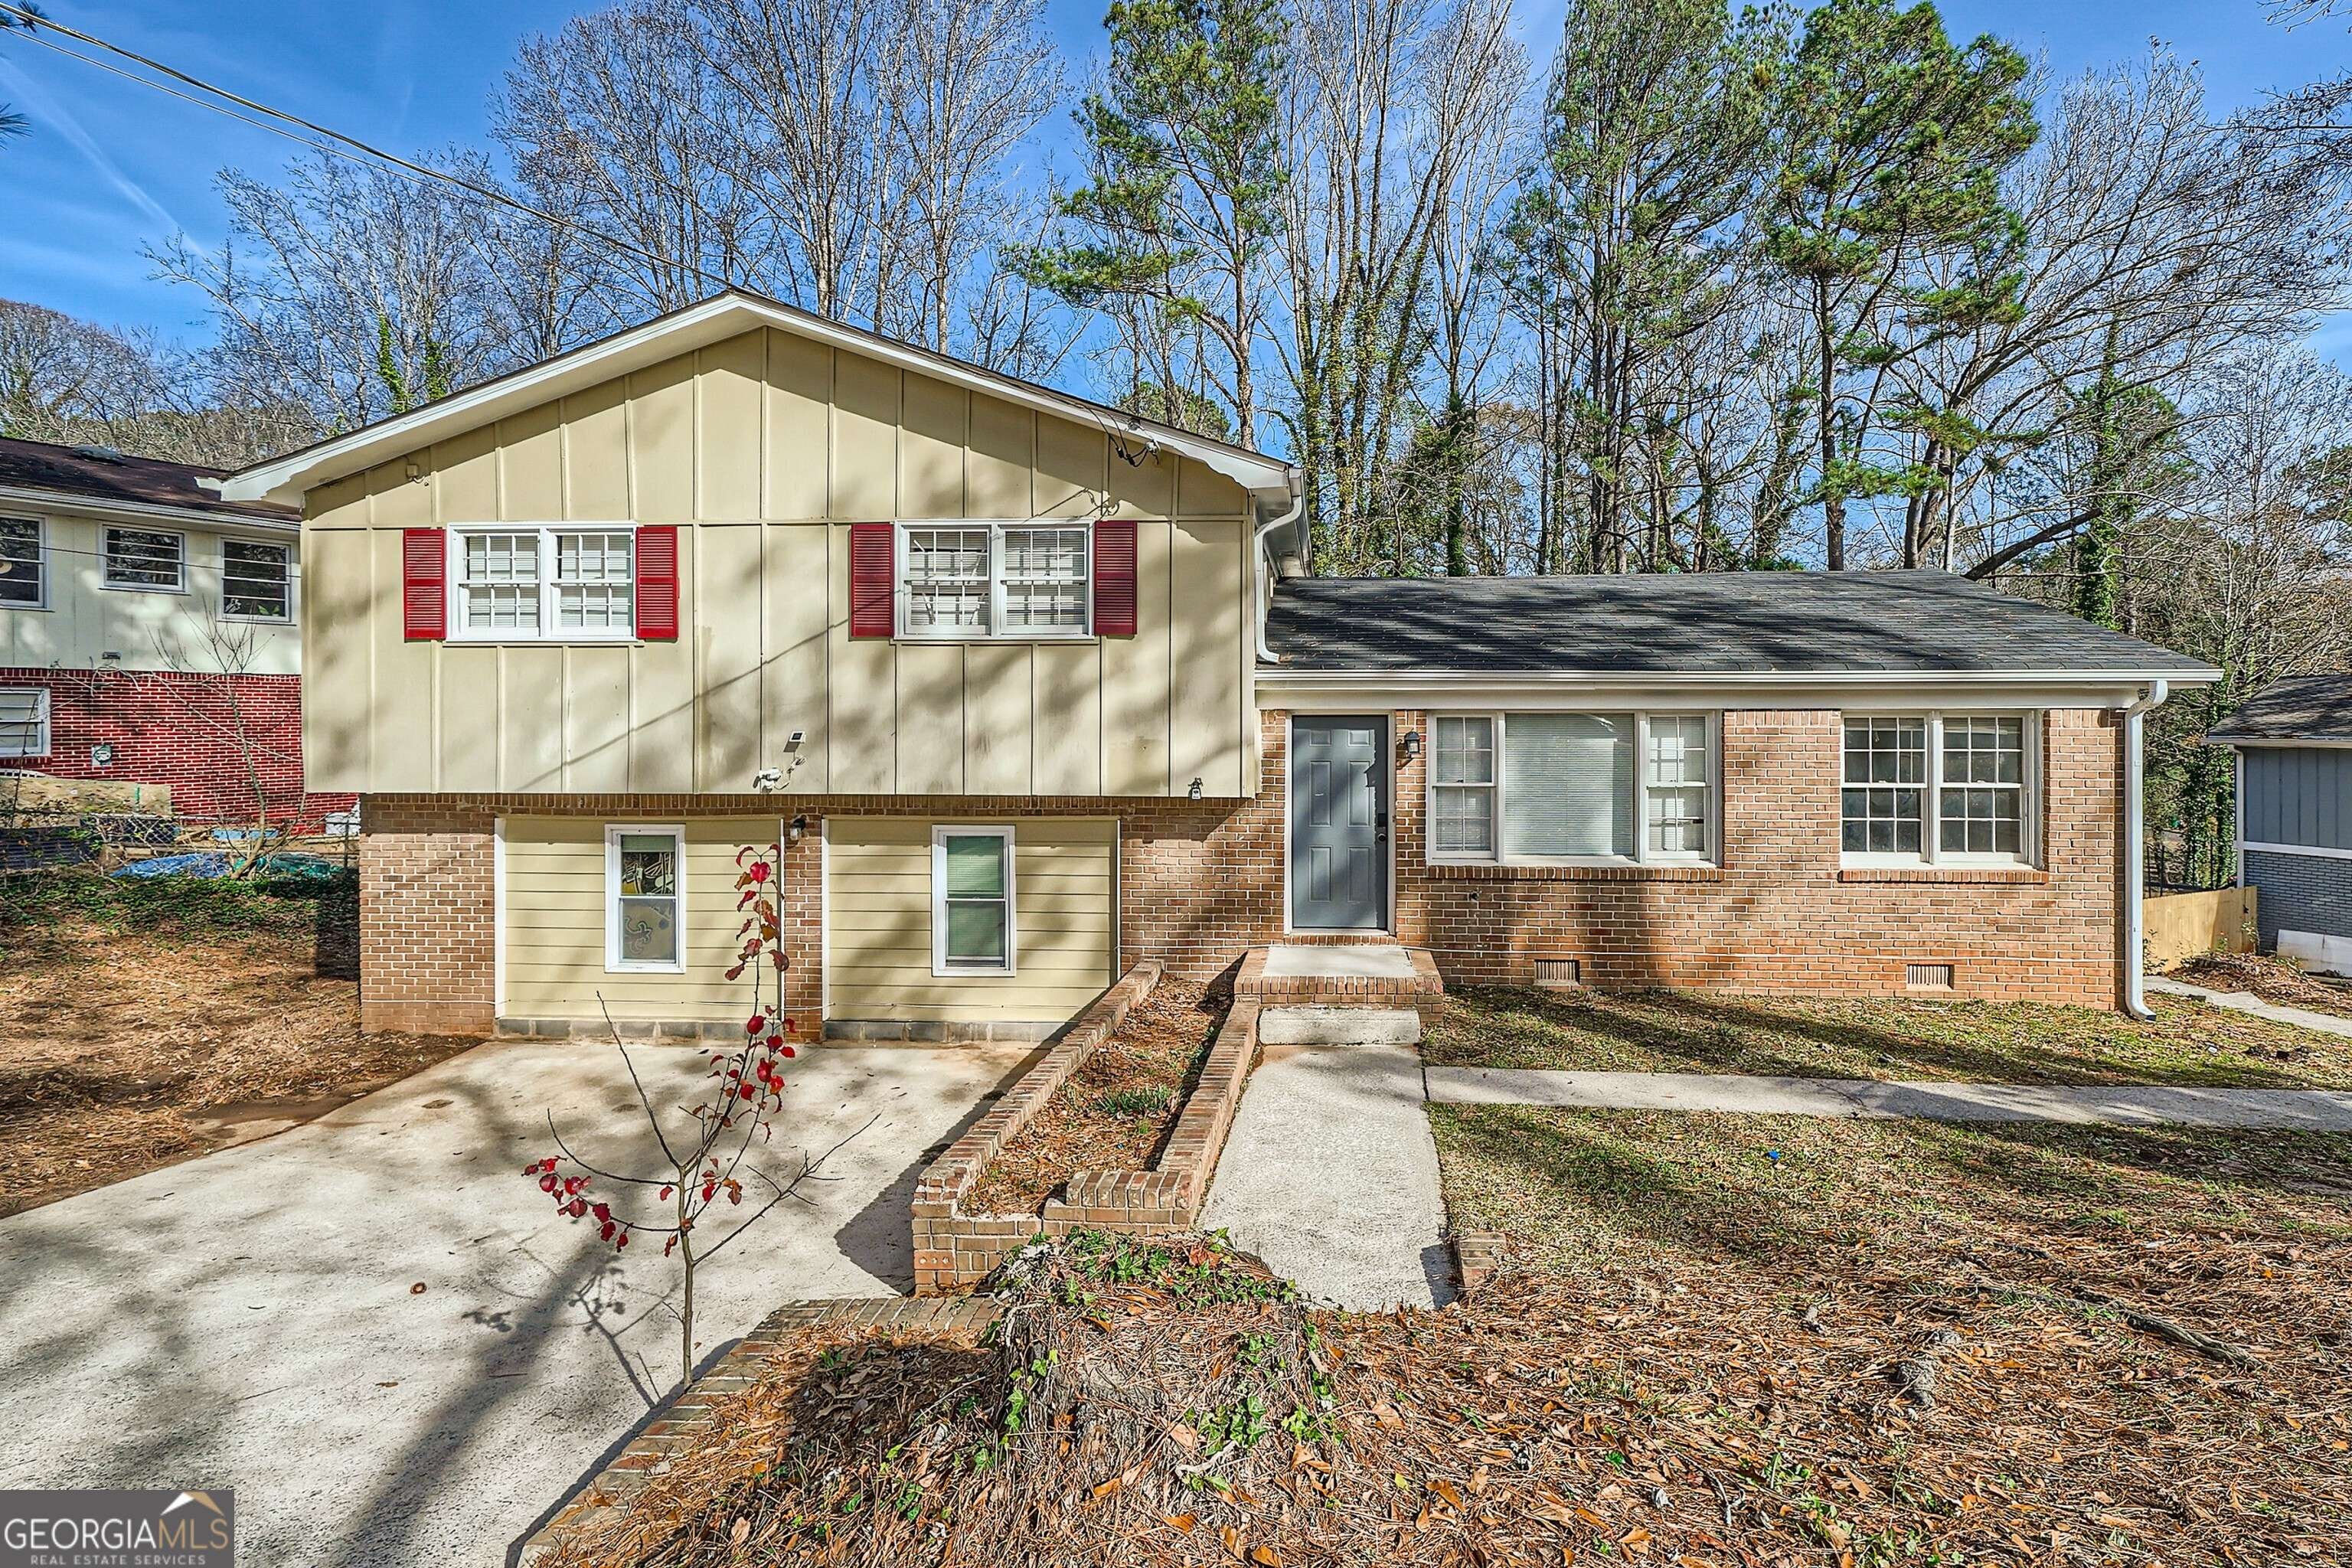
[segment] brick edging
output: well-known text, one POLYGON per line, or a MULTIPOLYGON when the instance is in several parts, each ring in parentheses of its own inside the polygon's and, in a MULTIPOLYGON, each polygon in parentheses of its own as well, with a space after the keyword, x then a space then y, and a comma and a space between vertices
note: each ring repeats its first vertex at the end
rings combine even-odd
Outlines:
POLYGON ((960 1212, 961 1202, 987 1166, 1034 1118, 1066 1080, 1123 1022, 1134 1005, 1150 992, 1163 972, 1158 959, 1141 960, 1076 1018, 1048 1051, 1002 1094, 993 1107, 926 1168, 917 1183, 910 1207, 917 1295, 930 1295, 982 1279, 1003 1257, 1039 1231, 1038 1215, 969 1215, 960 1212))
POLYGON ((1460 1290, 1463 1295, 1472 1294, 1500 1271, 1507 1259, 1509 1237, 1501 1231, 1477 1229, 1454 1232, 1449 1238, 1456 1265, 1460 1290))
POLYGON ((1196 1223, 1244 1089, 1257 1056, 1259 1004, 1238 998, 1230 1008, 1162 1151, 1149 1171, 1077 1171, 1066 1180, 1064 1200, 1048 1199, 1041 1211, 1045 1234, 1055 1235, 1080 1227, 1155 1235, 1188 1229, 1196 1223))
POLYGON ((919 1299, 893 1297, 877 1299, 793 1301, 771 1313, 695 1381, 659 1407, 614 1458, 576 1488, 547 1522, 525 1540, 515 1559, 525 1567, 587 1528, 601 1509, 625 1504, 667 1469, 671 1454, 711 1435, 723 1405, 758 1383, 769 1361, 784 1348, 784 1335, 829 1323, 887 1331, 983 1331, 1000 1318, 1002 1308, 986 1297, 919 1299))

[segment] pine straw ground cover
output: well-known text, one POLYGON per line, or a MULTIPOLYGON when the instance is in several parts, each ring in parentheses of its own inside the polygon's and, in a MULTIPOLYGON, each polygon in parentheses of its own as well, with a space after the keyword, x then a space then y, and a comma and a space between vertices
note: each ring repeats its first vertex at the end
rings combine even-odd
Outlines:
POLYGON ((0 876, 0 1215, 19 1211, 219 1147, 255 1125, 309 1118, 471 1046, 471 1039, 359 1033, 353 963, 356 907, 348 882, 266 889, 233 881, 114 879, 76 869, 0 876))
POLYGON ((974 1214, 1033 1213, 1077 1170, 1144 1170, 1171 1129, 1230 1004, 1230 984, 1204 986, 1163 977, 1131 1010, 1118 1030, 1096 1048, 1034 1119, 989 1165, 962 1201, 963 1212, 974 1214))
POLYGON ((2352 1040, 2181 999, 2150 997, 2157 1016, 2149 1022, 2092 1008, 1889 997, 1844 1000, 1687 992, 1550 992, 1490 987, 1451 994, 1423 1049, 1431 1065, 1665 1072, 1702 1072, 2042 1084, 2137 1084, 2298 1088, 2352 1088, 2352 1040))
POLYGON ((2352 981, 2312 975, 2278 958, 2257 954, 2213 954, 2195 958, 2173 970, 2168 977, 2218 991, 2251 993, 2263 1000, 2281 1005, 2352 1017, 2352 981))
POLYGON ((2338 1563, 2352 1523, 2351 1175, 2342 1138, 2005 1129, 1441 1107, 1436 1123, 1455 1221, 1512 1233, 1514 1269, 1448 1309, 1371 1316, 1303 1312, 1265 1272, 1203 1240, 1146 1244, 1081 1236, 1008 1284, 1012 1312, 994 1343, 815 1331, 719 1412, 719 1432, 551 1560, 551 1568, 703 1568, 755 1563, 1047 1565, 1133 1563, 1814 1565, 2338 1563))

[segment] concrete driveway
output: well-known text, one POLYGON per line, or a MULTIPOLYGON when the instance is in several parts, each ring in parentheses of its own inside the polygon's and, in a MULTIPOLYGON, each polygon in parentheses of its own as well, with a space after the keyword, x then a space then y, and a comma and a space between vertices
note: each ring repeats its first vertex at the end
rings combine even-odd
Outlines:
MULTIPOLYGON (((520 1170, 548 1147, 545 1113, 553 1110, 568 1138, 639 1158, 642 1119, 610 1046, 537 1042, 486 1045, 291 1131, 0 1220, 0 1489, 124 1486, 235 1489, 241 1565, 495 1564, 677 1381, 677 1271, 651 1247, 616 1257, 584 1226, 561 1220, 520 1170)), ((819 1151, 878 1116, 832 1160, 806 1205, 780 1205, 698 1274, 698 1337, 705 1358, 787 1298, 882 1295, 910 1284, 908 1196, 929 1150, 945 1142, 1025 1056, 1012 1047, 816 1047, 797 1061, 772 1169, 790 1169, 787 1152, 819 1151)), ((690 1095, 707 1063, 693 1047, 637 1049, 659 1104, 690 1095)))

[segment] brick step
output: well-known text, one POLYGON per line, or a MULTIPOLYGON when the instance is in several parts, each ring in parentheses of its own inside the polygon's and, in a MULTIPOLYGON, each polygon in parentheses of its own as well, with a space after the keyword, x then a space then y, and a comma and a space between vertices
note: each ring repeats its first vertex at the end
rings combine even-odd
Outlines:
POLYGON ((1417 1009, 1358 1004, 1350 1005, 1287 1005, 1267 1007, 1259 1016, 1259 1038, 1265 1045, 1416 1045, 1423 1039, 1423 1021, 1417 1009))
POLYGON ((1443 995, 1444 984, 1428 951, 1392 944, 1332 944, 1281 943, 1250 950, 1234 982, 1236 997, 1257 1000, 1265 1005, 1290 1005, 1381 1006, 1412 1005, 1443 995))

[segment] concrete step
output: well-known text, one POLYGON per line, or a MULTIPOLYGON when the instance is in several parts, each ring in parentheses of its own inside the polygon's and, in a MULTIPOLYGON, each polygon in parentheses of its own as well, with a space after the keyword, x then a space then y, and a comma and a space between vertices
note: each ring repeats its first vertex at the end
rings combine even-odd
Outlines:
POLYGON ((1415 1008, 1308 1005, 1270 1006, 1260 1013, 1258 1031, 1261 1042, 1269 1045, 1360 1045, 1416 1046, 1423 1037, 1421 1017, 1415 1008))

